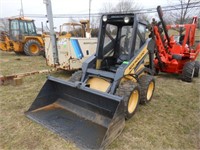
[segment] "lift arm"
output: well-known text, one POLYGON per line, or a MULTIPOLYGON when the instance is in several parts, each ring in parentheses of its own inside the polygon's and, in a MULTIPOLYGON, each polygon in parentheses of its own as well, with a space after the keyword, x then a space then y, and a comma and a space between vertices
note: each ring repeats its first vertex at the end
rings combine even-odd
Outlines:
POLYGON ((166 25, 163 19, 163 12, 161 6, 159 6, 158 5, 157 10, 159 17, 160 20, 165 34, 169 48, 170 46, 171 48, 170 44, 170 40, 167 30, 166 25))

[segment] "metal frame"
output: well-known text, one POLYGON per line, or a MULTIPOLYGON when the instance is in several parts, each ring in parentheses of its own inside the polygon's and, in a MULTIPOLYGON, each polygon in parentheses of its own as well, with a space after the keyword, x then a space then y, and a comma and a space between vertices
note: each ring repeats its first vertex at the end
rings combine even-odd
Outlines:
MULTIPOLYGON (((98 43, 97 47, 97 51, 95 55, 90 57, 88 60, 83 63, 82 67, 83 73, 81 81, 83 84, 87 79, 89 75, 94 75, 102 77, 110 78, 112 81, 112 83, 109 90, 108 89, 108 93, 114 94, 115 91, 120 81, 124 76, 124 74, 125 70, 129 67, 130 63, 134 61, 140 52, 148 45, 150 40, 147 40, 144 44, 145 41, 138 30, 138 24, 141 23, 142 25, 146 25, 140 22, 139 22, 135 14, 106 14, 108 19, 105 23, 103 20, 103 16, 105 15, 102 15, 99 29, 98 43), (109 24, 118 25, 118 33, 116 37, 116 41, 118 41, 120 37, 118 36, 120 35, 122 26, 127 25, 133 25, 133 31, 131 39, 131 43, 132 43, 131 47, 129 50, 129 63, 127 64, 122 64, 118 66, 116 72, 112 72, 103 70, 96 69, 94 65, 96 60, 99 59, 103 59, 103 52, 104 40, 106 32, 106 24, 109 24), (142 47, 138 50, 136 54, 134 54, 135 47, 136 43, 136 38, 137 34, 138 34, 141 40, 142 47), (127 24, 122 24, 125 16, 129 16, 131 18, 129 23, 127 24)), ((150 64, 149 69, 145 69, 132 76, 136 78, 144 71, 148 72, 149 74, 153 74, 152 73, 151 69, 153 68, 153 59, 152 55, 149 54, 150 64)), ((144 60, 148 54, 146 54, 140 61, 134 69, 136 71, 139 67, 144 61, 144 60)), ((154 46, 148 46, 148 50, 154 52, 154 46)))
POLYGON ((160 6, 159 7, 158 5, 157 10, 160 20, 158 23, 153 21, 152 24, 152 39, 155 41, 156 45, 155 53, 156 57, 154 60, 155 67, 156 71, 178 74, 182 74, 183 68, 186 62, 195 61, 200 51, 200 50, 197 45, 196 50, 194 47, 193 49, 194 43, 194 39, 197 21, 197 17, 193 17, 193 21, 191 24, 175 25, 166 25, 163 19, 163 15, 162 10, 160 6), (172 28, 185 28, 185 36, 182 43, 178 42, 175 42, 174 38, 173 36, 169 37, 168 32, 169 28, 170 30, 172 28), (163 37, 162 30, 164 31, 164 35, 163 37))
MULTIPOLYGON (((102 40, 104 40, 106 32, 105 27, 105 23, 101 20, 100 29, 99 40, 96 54, 92 55, 89 59, 84 62, 82 67, 83 73, 81 81, 71 82, 52 77, 49 77, 31 106, 27 112, 25 112, 26 116, 54 131, 65 138, 72 140, 83 149, 103 149, 113 141, 122 131, 125 125, 125 117, 124 110, 125 102, 122 96, 117 96, 114 94, 122 78, 126 76, 131 76, 137 80, 138 74, 148 70, 144 67, 140 64, 144 63, 144 59, 148 54, 148 48, 150 47, 151 51, 153 46, 146 46, 150 43, 148 39, 137 51, 134 55, 135 43, 135 34, 137 34, 137 28, 138 22, 133 28, 134 31, 131 40, 131 49, 128 53, 133 55, 129 57, 129 61, 120 61, 120 63, 116 62, 114 66, 116 70, 114 71, 101 68, 101 59, 103 59, 103 44, 102 40), (95 77, 104 78, 110 83, 103 92, 91 87, 87 82, 90 77, 95 77), (95 62, 99 63, 95 67, 95 62), (138 70, 139 66, 142 66, 140 70, 138 70), (137 71, 133 70, 137 69, 137 71)), ((109 16, 111 20, 107 20, 110 21, 115 20, 119 27, 118 30, 118 36, 115 37, 119 41, 121 38, 121 30, 124 17, 128 14, 120 14, 116 15, 110 14, 109 16)), ((116 42, 114 47, 110 47, 111 52, 116 46, 120 46, 120 44, 116 42)), ((133 19, 135 16, 131 14, 132 23, 138 19, 133 19)), ((114 64, 110 64, 111 67, 114 64)), ((93 84, 96 86, 97 83, 93 84)))

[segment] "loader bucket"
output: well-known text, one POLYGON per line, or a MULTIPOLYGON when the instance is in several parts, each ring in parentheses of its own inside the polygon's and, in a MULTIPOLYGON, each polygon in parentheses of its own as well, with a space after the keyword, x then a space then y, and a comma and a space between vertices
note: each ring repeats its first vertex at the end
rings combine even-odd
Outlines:
POLYGON ((48 128, 57 133, 64 138, 73 142, 82 149, 104 149, 108 145, 120 134, 123 129, 125 125, 124 112, 124 101, 120 97, 105 93, 103 93, 90 89, 86 87, 77 86, 76 84, 52 77, 49 77, 38 95, 27 112, 25 112, 26 116, 31 119, 43 125, 48 128))

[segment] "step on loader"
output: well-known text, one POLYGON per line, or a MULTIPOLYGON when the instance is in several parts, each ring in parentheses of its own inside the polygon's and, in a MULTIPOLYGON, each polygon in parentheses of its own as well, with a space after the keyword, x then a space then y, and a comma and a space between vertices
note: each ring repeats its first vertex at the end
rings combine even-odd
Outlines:
POLYGON ((130 119, 135 113, 138 107, 139 103, 144 104, 148 103, 152 98, 155 86, 155 82, 152 73, 154 49, 155 43, 151 40, 145 39, 146 25, 138 20, 136 14, 107 14, 102 16, 100 21, 99 34, 96 53, 88 58, 82 65, 82 69, 74 73, 68 81, 59 79, 49 76, 46 82, 30 108, 25 113, 27 117, 43 125, 57 133, 61 136, 73 142, 82 149, 103 149, 111 143, 122 131, 125 125, 125 120, 130 119))

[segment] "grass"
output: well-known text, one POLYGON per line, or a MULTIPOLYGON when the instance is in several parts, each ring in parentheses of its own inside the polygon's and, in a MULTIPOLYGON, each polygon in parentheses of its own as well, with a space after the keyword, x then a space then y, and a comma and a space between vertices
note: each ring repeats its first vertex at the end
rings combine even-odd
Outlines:
POLYGON ((9 75, 18 73, 22 73, 32 71, 41 70, 50 68, 45 65, 45 59, 40 56, 37 56, 33 58, 32 57, 28 57, 24 55, 17 55, 13 52, 1 52, 0 55, 0 74, 3 75, 9 75))
MULTIPOLYGON (((125 128, 121 135, 107 148, 110 149, 120 150, 122 149, 126 150, 133 149, 189 149, 191 150, 200 149, 200 116, 200 101, 199 92, 200 79, 196 77, 192 83, 181 82, 177 75, 162 74, 156 77, 156 89, 152 100, 149 104, 144 106, 140 105, 138 111, 133 118, 126 122, 125 128)), ((46 80, 46 74, 39 74, 23 78, 23 84, 19 86, 5 85, 7 86, 0 86, 0 149, 6 150, 11 149, 15 150, 22 149, 47 149, 72 150, 77 149, 74 144, 61 138, 47 129, 25 117, 24 112, 28 109, 40 90, 40 89, 46 80)), ((46 66, 44 58, 40 57, 34 57, 18 56, 13 53, 0 52, 0 74, 5 75, 50 68, 46 66)), ((57 73, 52 73, 53 76, 59 77, 67 79, 71 74, 64 71, 61 71, 57 73)))
POLYGON ((144 106, 140 106, 138 111, 134 118, 126 122, 126 127, 123 133, 111 147, 115 148, 119 147, 123 149, 198 149, 200 139, 199 136, 200 119, 199 118, 199 91, 198 86, 200 82, 198 78, 192 83, 187 83, 177 80, 177 76, 162 74, 156 78, 156 88, 152 102, 148 105, 144 106), (129 140, 130 144, 127 144, 129 140), (123 143, 123 146, 120 145, 123 143))

